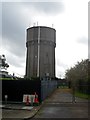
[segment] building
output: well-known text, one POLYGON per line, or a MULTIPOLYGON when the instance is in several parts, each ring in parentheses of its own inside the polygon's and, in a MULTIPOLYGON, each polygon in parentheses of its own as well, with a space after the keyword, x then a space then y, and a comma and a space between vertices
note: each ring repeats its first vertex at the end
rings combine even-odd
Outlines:
POLYGON ((27 29, 27 36, 26 40, 27 38, 26 45, 27 49, 26 66, 26 76, 27 78, 34 77, 42 77, 40 78, 47 76, 51 77, 55 77, 55 55, 56 39, 56 30, 53 28, 48 27, 44 26, 33 26, 35 27, 31 27, 27 29))

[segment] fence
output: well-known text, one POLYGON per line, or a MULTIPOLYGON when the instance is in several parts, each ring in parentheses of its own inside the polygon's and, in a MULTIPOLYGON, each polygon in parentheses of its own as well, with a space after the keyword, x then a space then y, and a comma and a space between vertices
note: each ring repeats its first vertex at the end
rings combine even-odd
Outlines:
POLYGON ((45 79, 40 81, 41 80, 27 80, 23 79, 25 80, 2 80, 2 101, 6 102, 5 101, 5 95, 8 95, 8 97, 7 101, 10 102, 22 102, 23 100, 23 95, 28 94, 30 95, 35 93, 35 91, 38 95, 39 101, 41 102, 49 95, 50 95, 51 92, 57 88, 57 81, 53 80, 49 80, 45 79))
POLYGON ((36 91, 39 97, 39 101, 41 97, 40 90, 40 85, 41 85, 40 81, 26 80, 2 80, 2 99, 4 102, 5 98, 5 95, 8 95, 8 101, 11 102, 22 102, 23 100, 23 95, 26 94, 34 94, 36 91))
POLYGON ((41 81, 41 97, 42 101, 49 95, 57 88, 57 81, 55 80, 47 80, 45 79, 41 81))

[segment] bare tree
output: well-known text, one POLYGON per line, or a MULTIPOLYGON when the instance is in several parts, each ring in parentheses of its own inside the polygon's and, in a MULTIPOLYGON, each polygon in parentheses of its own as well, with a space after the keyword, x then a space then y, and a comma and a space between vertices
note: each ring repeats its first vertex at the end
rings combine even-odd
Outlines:
POLYGON ((5 55, 0 55, 0 69, 7 69, 9 66, 7 62, 6 64, 6 60, 5 55))

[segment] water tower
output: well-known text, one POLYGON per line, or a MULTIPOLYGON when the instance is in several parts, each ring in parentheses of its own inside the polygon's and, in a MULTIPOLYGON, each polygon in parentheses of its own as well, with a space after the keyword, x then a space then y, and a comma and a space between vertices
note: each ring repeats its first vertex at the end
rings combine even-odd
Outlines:
POLYGON ((44 77, 46 76, 55 77, 55 55, 56 39, 56 30, 53 28, 48 27, 44 26, 33 26, 35 27, 31 27, 27 29, 27 38, 26 45, 27 49, 26 66, 26 77, 30 78, 31 77, 44 77))

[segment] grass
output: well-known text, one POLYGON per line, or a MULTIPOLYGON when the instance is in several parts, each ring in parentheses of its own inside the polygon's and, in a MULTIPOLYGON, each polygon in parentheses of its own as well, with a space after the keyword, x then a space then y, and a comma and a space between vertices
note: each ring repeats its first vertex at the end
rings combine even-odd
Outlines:
POLYGON ((81 93, 77 91, 76 93, 75 91, 75 96, 78 97, 86 99, 90 99, 90 95, 82 93, 81 93))

